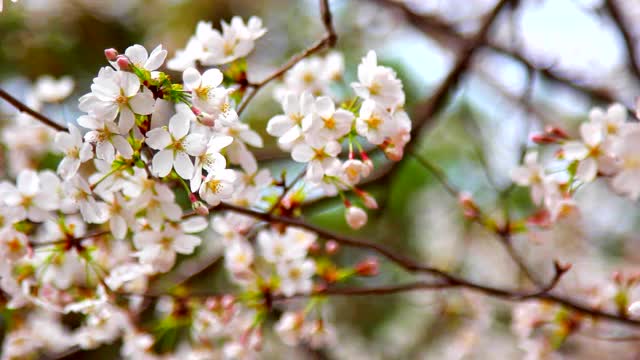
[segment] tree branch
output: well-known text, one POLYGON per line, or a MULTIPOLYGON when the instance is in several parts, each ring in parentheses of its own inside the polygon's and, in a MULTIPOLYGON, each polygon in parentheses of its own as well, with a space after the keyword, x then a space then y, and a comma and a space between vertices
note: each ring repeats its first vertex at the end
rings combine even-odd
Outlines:
MULTIPOLYGON (((488 38, 480 45, 486 47, 493 51, 509 57, 521 63, 531 71, 538 71, 542 76, 571 88, 576 91, 584 93, 593 98, 601 102, 608 103, 617 102, 616 96, 610 89, 583 85, 580 80, 573 79, 555 70, 539 66, 535 61, 523 55, 518 51, 511 49, 488 38)), ((381 5, 388 8, 399 10, 405 17, 407 21, 417 29, 429 37, 441 38, 443 44, 463 47, 474 41, 458 33, 454 27, 433 16, 416 14, 408 7, 402 3, 390 0, 375 0, 381 5)))
POLYGON ((33 117, 39 121, 52 128, 59 131, 67 131, 67 127, 59 124, 53 120, 47 117, 41 113, 31 108, 14 97, 1 88, 0 91, 0 97, 6 101, 18 110, 22 112, 26 113, 33 117))
POLYGON ((323 37, 308 48, 290 58, 287 62, 264 79, 258 82, 249 82, 248 86, 252 89, 243 99, 236 110, 239 115, 245 110, 248 104, 255 96, 260 89, 275 79, 281 76, 302 60, 327 47, 334 47, 337 41, 337 35, 333 26, 332 20, 332 16, 328 2, 328 0, 319 0, 319 4, 322 21, 325 29, 325 33, 323 37))
POLYGON ((637 79, 640 79, 640 62, 639 55, 634 45, 638 42, 633 37, 631 31, 624 18, 624 10, 620 8, 620 7, 615 0, 605 0, 604 5, 622 35, 624 40, 624 44, 629 56, 630 63, 629 66, 631 71, 637 79))

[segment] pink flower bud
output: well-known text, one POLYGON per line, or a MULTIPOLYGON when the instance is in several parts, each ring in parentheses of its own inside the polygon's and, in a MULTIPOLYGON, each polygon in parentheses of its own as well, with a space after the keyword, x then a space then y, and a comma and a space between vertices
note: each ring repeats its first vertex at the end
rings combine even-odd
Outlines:
POLYGON ((353 206, 348 206, 346 212, 346 220, 349 226, 354 229, 359 229, 364 226, 367 222, 367 214, 364 210, 359 207, 353 206))
POLYGON ((194 201, 196 202, 192 202, 192 209, 199 215, 204 216, 209 215, 209 209, 200 201, 194 201))
POLYGON ((235 297, 232 295, 226 294, 224 295, 223 295, 221 299, 221 303, 222 307, 226 309, 230 309, 234 306, 235 302, 235 297))
POLYGON ((540 144, 553 144, 557 142, 559 140, 555 137, 547 134, 535 134, 531 136, 531 140, 535 143, 540 144))
POLYGON ((461 192, 458 197, 458 200, 462 208, 464 216, 469 219, 473 219, 479 216, 479 210, 472 197, 469 193, 465 192, 461 192))
POLYGON ((561 128, 553 126, 546 126, 545 128, 545 132, 550 135, 556 137, 563 139, 569 139, 569 136, 566 131, 561 128))
POLYGON ((358 263, 355 267, 356 273, 361 276, 376 276, 379 271, 379 264, 378 260, 374 258, 370 258, 362 261, 358 263))
POLYGON ((369 193, 368 192, 357 189, 356 190, 356 194, 360 197, 364 204, 368 209, 378 209, 378 205, 376 199, 369 193))
POLYGON ((131 67, 131 63, 129 59, 125 56, 121 55, 118 55, 116 59, 116 62, 120 70, 129 70, 131 67))
POLYGON ((393 161, 400 161, 403 157, 404 151, 403 153, 403 148, 394 146, 389 146, 384 149, 384 152, 387 158, 393 161))
POLYGON ((212 115, 203 112, 199 115, 197 115, 197 120, 202 124, 209 127, 213 127, 215 124, 215 119, 212 115))
POLYGON ((220 302, 218 298, 216 297, 210 297, 206 299, 205 304, 206 308, 209 310, 214 311, 220 306, 220 302))
POLYGON ((200 116, 202 112, 197 107, 193 106, 190 108, 194 115, 199 116, 200 116))
POLYGON ((330 240, 325 243, 325 250, 327 254, 332 255, 338 252, 340 247, 338 243, 334 240, 330 240))
POLYGON ((310 245, 308 250, 310 254, 317 254, 319 253, 321 249, 319 244, 315 242, 310 245))
POLYGON ((104 49, 105 58, 106 57, 108 61, 114 61, 116 60, 118 56, 118 52, 115 48, 104 49))

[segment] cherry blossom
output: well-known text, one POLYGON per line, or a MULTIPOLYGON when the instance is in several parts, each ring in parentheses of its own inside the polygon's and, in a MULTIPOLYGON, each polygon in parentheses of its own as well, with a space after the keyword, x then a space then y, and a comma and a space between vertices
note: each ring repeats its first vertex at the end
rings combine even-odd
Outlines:
POLYGON ((55 144, 58 149, 66 155, 59 164, 57 172, 64 179, 68 179, 74 176, 77 172, 80 166, 80 164, 89 160, 93 157, 93 151, 91 145, 82 141, 82 137, 78 129, 74 125, 70 124, 69 127, 69 132, 60 132, 56 134, 55 144))
POLYGON ((204 140, 202 136, 198 134, 188 134, 192 119, 183 112, 177 112, 170 120, 168 129, 164 127, 151 130, 147 134, 146 143, 152 148, 160 151, 154 155, 152 162, 153 169, 156 174, 161 177, 167 176, 173 167, 183 179, 191 179, 193 174, 194 166, 189 155, 196 156, 200 154, 204 149, 204 140))
POLYGON ((103 117, 108 120, 113 120, 120 114, 118 125, 121 133, 126 133, 134 126, 135 118, 134 114, 148 115, 152 113, 155 101, 150 90, 145 87, 140 93, 140 81, 136 75, 132 73, 120 71, 114 72, 107 71, 100 76, 94 79, 94 83, 91 87, 95 104, 92 108, 95 114, 99 117, 103 117))

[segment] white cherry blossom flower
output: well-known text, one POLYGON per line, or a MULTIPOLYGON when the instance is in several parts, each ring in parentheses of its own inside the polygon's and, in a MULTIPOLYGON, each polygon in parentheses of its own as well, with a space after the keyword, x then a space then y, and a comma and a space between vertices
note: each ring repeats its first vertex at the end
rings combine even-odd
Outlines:
POLYGON ((60 182, 57 176, 53 173, 49 171, 44 171, 39 174, 32 170, 23 170, 18 176, 16 182, 16 186, 11 185, 7 185, 5 190, 1 191, 4 193, 4 202, 9 206, 16 207, 22 210, 28 219, 35 222, 41 222, 53 216, 48 212, 58 209, 59 205, 59 197, 56 189, 60 186, 60 182))
POLYGON ((81 164, 89 160, 93 157, 93 151, 90 143, 83 142, 82 136, 76 126, 69 124, 68 127, 68 132, 57 132, 55 140, 55 144, 58 149, 65 154, 65 156, 58 165, 58 174, 64 179, 68 179, 74 176, 77 172, 81 164))
POLYGON ((202 58, 204 53, 204 47, 201 41, 200 41, 195 37, 191 37, 187 43, 186 47, 177 51, 176 52, 175 56, 167 61, 167 67, 172 70, 177 71, 183 71, 188 68, 196 66, 196 61, 202 58))
POLYGON ((274 327, 276 332, 284 343, 289 346, 295 346, 301 342, 303 335, 304 315, 297 312, 284 312, 274 327))
POLYGON ((358 96, 364 99, 373 101, 384 108, 393 109, 404 104, 405 98, 401 82, 397 77, 394 71, 391 69, 377 64, 377 57, 375 51, 369 51, 367 55, 362 59, 362 63, 358 67, 358 82, 351 83, 351 85, 358 96))
POLYGON ((84 105, 99 117, 103 117, 107 120, 113 120, 120 114, 118 125, 121 133, 128 133, 134 125, 135 121, 135 114, 146 115, 153 113, 155 101, 151 92, 148 88, 144 87, 142 92, 140 92, 140 79, 134 74, 129 72, 119 71, 113 73, 106 70, 103 75, 94 79, 94 83, 91 87, 92 91, 92 95, 95 99, 89 103, 84 105))
POLYGON ((194 68, 187 68, 183 74, 185 89, 192 91, 192 97, 193 105, 203 110, 215 119, 215 121, 220 120, 224 123, 228 123, 237 120, 237 114, 231 106, 228 96, 229 91, 221 86, 223 78, 221 71, 217 69, 210 69, 206 71, 201 75, 199 71, 194 68))
POLYGON ((390 125, 392 121, 392 117, 384 108, 374 101, 366 100, 361 106, 358 117, 356 120, 356 130, 358 134, 366 138, 371 143, 377 145, 381 144, 389 134, 390 125))
POLYGON ((191 191, 194 192, 198 190, 202 181, 202 171, 203 169, 210 173, 218 171, 226 168, 226 158, 219 152, 233 142, 233 137, 221 135, 223 136, 214 136, 210 138, 205 151, 201 154, 196 156, 193 175, 190 183, 191 191))
POLYGON ((152 163, 152 167, 155 174, 161 177, 167 176, 173 167, 180 176, 185 179, 191 179, 193 173, 194 167, 189 155, 196 156, 201 154, 204 149, 204 137, 200 134, 188 134, 190 127, 192 118, 184 112, 177 112, 170 120, 168 129, 164 127, 151 130, 146 134, 147 138, 145 141, 152 149, 161 150, 153 156, 152 163))
POLYGON ((263 35, 266 31, 261 26, 261 22, 257 17, 250 20, 250 27, 246 26, 240 17, 236 16, 232 18, 230 25, 222 21, 222 34, 217 31, 212 32, 209 41, 204 45, 210 51, 203 60, 204 65, 218 65, 228 63, 247 55, 253 50, 255 40, 263 35))
POLYGON ((316 99, 314 106, 314 113, 310 116, 305 117, 303 121, 303 126, 307 139, 310 137, 317 137, 320 141, 327 140, 335 140, 339 139, 350 132, 354 121, 354 115, 350 112, 343 109, 336 109, 333 100, 325 95, 316 99))
POLYGON ((105 203, 96 200, 93 195, 93 192, 89 185, 84 178, 77 175, 62 184, 62 188, 65 195, 62 206, 63 211, 68 212, 72 212, 79 209, 85 221, 89 223, 102 223, 106 221, 108 216, 107 207, 105 203))
POLYGON ((225 249, 225 267, 231 272, 235 274, 240 274, 248 272, 254 260, 254 254, 253 247, 244 240, 240 240, 232 243, 225 249))
POLYGON ((531 198, 536 205, 540 205, 544 199, 545 189, 544 180, 546 176, 544 169, 538 161, 538 152, 528 152, 525 156, 523 165, 512 170, 511 175, 512 180, 517 184, 521 186, 526 186, 531 188, 531 198))
POLYGON ((136 254, 140 260, 141 264, 149 264, 157 271, 163 273, 169 271, 175 263, 177 253, 190 255, 196 247, 200 245, 201 241, 200 237, 186 233, 183 229, 173 226, 168 226, 162 231, 157 231, 149 230, 137 232, 134 237, 134 246, 139 250, 136 254))
POLYGON ((60 102, 70 96, 75 85, 73 79, 69 76, 64 76, 57 80, 50 76, 46 75, 37 79, 35 86, 35 94, 38 99, 43 102, 55 103, 60 102))
POLYGON ((628 196, 633 200, 637 200, 640 196, 640 128, 626 133, 618 138, 612 145, 612 151, 619 161, 619 170, 614 176, 611 182, 612 187, 618 192, 628 196))
POLYGON ((311 279, 315 273, 315 263, 309 259, 295 261, 277 263, 277 272, 280 278, 280 289, 285 296, 291 296, 297 293, 308 294, 312 289, 313 283, 311 279))
POLYGON ((292 242, 290 237, 287 237, 273 230, 271 230, 258 232, 257 240, 262 256, 268 261, 272 263, 278 263, 286 261, 300 259, 305 257, 307 252, 307 248, 298 244, 292 242))
POLYGON ((162 45, 159 45, 149 54, 143 46, 136 44, 125 49, 125 55, 133 65, 141 69, 144 69, 151 72, 156 70, 161 67, 165 60, 167 55, 167 51, 163 50, 162 45))
POLYGON ((212 206, 216 206, 222 201, 230 199, 234 190, 234 183, 236 179, 236 174, 234 170, 224 169, 223 169, 209 173, 200 187, 199 192, 200 197, 208 204, 212 206))
POLYGON ((321 177, 329 168, 339 163, 339 160, 335 158, 341 152, 341 146, 337 141, 333 140, 326 142, 319 142, 311 144, 307 143, 303 143, 296 145, 293 149, 291 154, 294 161, 304 163, 308 163, 307 172, 308 177, 317 178, 321 177))
POLYGON ((108 163, 112 163, 115 158, 116 149, 120 155, 126 159, 130 159, 133 154, 133 149, 125 137, 119 133, 120 131, 114 122, 101 120, 90 115, 85 115, 78 118, 78 124, 85 128, 90 129, 84 136, 85 141, 96 144, 96 158, 104 160, 108 163))
POLYGON ((279 137, 278 142, 283 148, 288 148, 302 137, 302 122, 306 115, 307 117, 313 110, 314 99, 310 92, 303 92, 300 97, 295 93, 291 92, 285 96, 282 102, 282 106, 284 114, 274 116, 268 122, 266 130, 270 135, 279 137))
POLYGON ((345 178, 348 180, 349 184, 354 185, 358 183, 362 177, 368 177, 373 167, 365 163, 360 160, 355 159, 351 159, 342 163, 342 169, 345 174, 345 178))
POLYGON ((30 245, 28 237, 23 233, 8 227, 0 230, 0 255, 9 262, 13 262, 22 258, 27 255, 30 245))
POLYGON ((129 228, 133 227, 135 217, 131 210, 131 206, 126 201, 124 197, 121 193, 114 193, 111 199, 107 203, 109 215, 109 224, 112 235, 117 239, 124 239, 129 228))

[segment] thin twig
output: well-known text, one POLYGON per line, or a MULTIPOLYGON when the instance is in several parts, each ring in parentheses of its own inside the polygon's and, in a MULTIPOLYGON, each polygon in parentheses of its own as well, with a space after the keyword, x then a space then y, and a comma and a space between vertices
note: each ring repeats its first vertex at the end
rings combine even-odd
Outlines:
POLYGON ((39 121, 52 128, 59 131, 67 131, 67 128, 65 126, 61 125, 39 112, 33 109, 17 99, 2 89, 0 89, 0 97, 9 103, 18 110, 28 114, 39 121))
POLYGON ((287 62, 264 79, 258 82, 249 82, 248 87, 251 89, 243 99, 236 110, 239 115, 244 111, 249 103, 255 96, 259 90, 272 81, 281 76, 302 60, 327 47, 331 47, 335 46, 337 39, 337 35, 333 26, 332 20, 332 16, 328 2, 328 0, 319 0, 319 4, 322 21, 325 29, 325 33, 322 38, 306 49, 290 58, 287 62))
POLYGON ((305 166, 300 173, 288 184, 286 184, 286 179, 283 179, 284 184, 283 185, 283 190, 282 192, 267 213, 272 215, 280 205, 282 201, 287 195, 290 190, 301 180, 306 173, 307 169, 305 166))
POLYGON ((629 67, 631 71, 637 79, 640 79, 640 55, 635 47, 637 43, 633 36, 630 28, 624 18, 624 11, 615 0, 605 0, 604 6, 610 14, 612 19, 622 35, 624 40, 624 44, 628 54, 630 61, 629 67))

